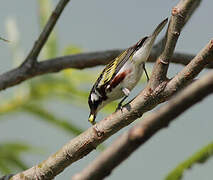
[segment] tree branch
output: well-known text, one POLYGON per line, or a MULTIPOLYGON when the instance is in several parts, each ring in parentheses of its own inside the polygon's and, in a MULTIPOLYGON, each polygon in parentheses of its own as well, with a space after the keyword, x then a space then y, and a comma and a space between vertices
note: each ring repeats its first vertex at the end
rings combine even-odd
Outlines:
MULTIPOLYGON (((123 111, 119 110, 105 118, 94 126, 88 129, 88 130, 76 137, 64 146, 57 152, 46 160, 39 164, 17 175, 13 176, 12 180, 25 179, 23 178, 32 179, 36 177, 44 177, 44 179, 51 179, 53 178, 62 171, 68 166, 86 155, 94 149, 101 143, 113 134, 120 130, 122 128, 128 125, 135 120, 140 117, 146 112, 152 109, 159 104, 166 101, 170 97, 178 90, 189 82, 185 81, 180 81, 177 87, 174 87, 175 91, 171 89, 171 93, 167 96, 164 92, 165 89, 167 89, 168 82, 164 80, 153 92, 147 87, 133 100, 122 108, 123 111)), ((209 60, 211 56, 212 58, 213 52, 211 44, 210 42, 192 61, 195 66, 189 66, 189 68, 197 69, 201 64, 207 64, 203 61, 209 60), (199 59, 198 63, 193 62, 199 59)), ((189 72, 193 72, 195 74, 193 76, 189 76, 188 81, 191 81, 190 77, 191 79, 200 72, 198 71, 194 71, 189 69, 189 72)))
POLYGON ((39 66, 43 63, 37 63, 37 58, 42 48, 46 42, 55 25, 57 21, 64 9, 67 4, 70 0, 60 0, 45 26, 38 39, 35 43, 30 52, 24 61, 19 67, 9 71, 0 75, 0 90, 2 90, 20 83, 23 81, 39 74, 41 74, 39 70, 39 66))
POLYGON ((157 111, 152 113, 143 119, 143 120, 121 136, 109 147, 82 171, 74 176, 73 176, 72 180, 96 180, 103 179, 110 174, 115 167, 116 167, 133 153, 137 149, 156 133, 163 128, 168 127, 169 123, 181 114, 192 106, 197 103, 210 94, 213 93, 213 72, 210 72, 209 74, 187 87, 176 96, 171 99, 167 104, 162 107, 157 111))
MULTIPOLYGON (((19 84, 24 81, 37 76, 45 74, 50 73, 58 72, 64 69, 71 68, 82 69, 90 67, 92 67, 100 65, 104 65, 108 63, 113 59, 119 55, 123 50, 117 49, 113 50, 111 50, 95 52, 85 53, 78 54, 55 58, 39 62, 35 64, 31 70, 26 71, 26 68, 22 66, 9 71, 0 75, 0 90, 3 90, 12 86, 19 84)), ((190 62, 194 55, 185 53, 174 53, 174 54, 171 60, 175 63, 186 65, 190 62)), ((156 60, 157 52, 153 50, 148 60, 148 62, 155 62, 156 60)), ((207 67, 209 68, 213 68, 213 60, 207 67)))
POLYGON ((167 79, 167 72, 170 60, 172 57, 178 38, 183 27, 189 19, 194 11, 199 5, 201 0, 180 0, 178 4, 172 9, 172 13, 165 38, 165 47, 162 53, 155 64, 154 68, 153 69, 152 75, 149 82, 149 85, 151 89, 155 89, 159 84, 167 79))
POLYGON ((52 13, 45 26, 38 39, 35 43, 30 52, 24 61, 22 65, 22 66, 26 66, 25 65, 30 69, 37 60, 37 58, 40 52, 47 40, 55 25, 57 21, 64 9, 67 4, 70 0, 60 0, 55 9, 52 13))
POLYGON ((213 38, 201 51, 197 56, 193 58, 193 59, 188 65, 184 67, 184 69, 177 74, 167 85, 166 89, 165 87, 164 95, 168 95, 175 92, 177 88, 180 89, 184 87, 183 85, 186 85, 190 83, 202 70, 205 66, 211 62, 212 62, 213 56, 213 38))
POLYGON ((37 66, 41 65, 39 64, 41 63, 37 63, 37 58, 42 48, 46 42, 57 21, 65 7, 69 1, 70 0, 60 0, 52 14, 49 19, 38 39, 35 43, 30 52, 24 61, 19 67, 9 71, 0 75, 0 90, 13 86, 22 82, 23 81, 32 77, 39 74, 38 70, 39 70, 37 66))

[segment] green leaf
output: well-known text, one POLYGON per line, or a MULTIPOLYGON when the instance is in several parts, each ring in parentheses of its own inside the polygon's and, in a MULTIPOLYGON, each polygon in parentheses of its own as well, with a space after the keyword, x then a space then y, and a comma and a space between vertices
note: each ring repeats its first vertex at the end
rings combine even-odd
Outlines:
POLYGON ((42 77, 37 78, 30 82, 30 95, 34 98, 46 98, 56 94, 59 95, 59 94, 63 95, 64 93, 68 93, 72 95, 72 91, 73 91, 76 89, 73 83, 69 82, 69 80, 61 76, 59 75, 61 74, 57 74, 53 75, 46 75, 42 77))
MULTIPOLYGON (((80 80, 78 80, 80 76, 74 72, 67 70, 58 74, 52 75, 48 75, 38 78, 37 78, 30 82, 30 88, 29 93, 30 91, 30 96, 34 99, 45 99, 53 97, 55 98, 55 97, 59 98, 64 101, 67 101, 72 103, 76 103, 78 100, 78 104, 87 102, 88 94, 89 94, 89 90, 85 90, 84 86, 88 85, 84 82, 80 82, 80 80)), ((85 76, 87 76, 85 79, 89 78, 86 74, 85 76)))
MULTIPOLYGON (((84 131, 72 123, 71 122, 70 124, 71 120, 67 120, 57 117, 46 110, 40 106, 35 105, 31 105, 27 104, 29 105, 24 105, 23 109, 29 113, 30 113, 40 118, 40 119, 57 126, 61 128, 69 133, 71 133, 73 135, 78 135, 82 133, 84 131)), ((98 151, 103 151, 105 148, 104 144, 100 144, 97 148, 98 151)))
POLYGON ((1 158, 0 163, 0 172, 2 172, 2 174, 10 174, 11 172, 11 170, 8 166, 8 162, 7 164, 5 160, 4 162, 1 158))
POLYGON ((17 168, 21 170, 25 170, 29 167, 25 164, 26 163, 22 161, 20 157, 15 156, 11 155, 10 157, 9 155, 5 161, 7 161, 7 162, 10 167, 10 169, 14 169, 12 168, 16 169, 17 168))
POLYGON ((213 154, 213 142, 211 142, 211 143, 204 147, 200 150, 194 154, 186 160, 178 165, 175 169, 170 172, 165 179, 166 180, 180 180, 183 176, 184 171, 185 171, 193 166, 194 164, 199 163, 205 163, 213 154))
POLYGON ((0 143, 0 171, 4 174, 8 174, 17 169, 22 170, 28 169, 27 168, 27 166, 24 161, 20 160, 22 159, 21 156, 24 153, 29 152, 33 152, 35 148, 32 147, 22 142, 7 142, 3 143, 0 143))
POLYGON ((62 53, 64 55, 78 54, 82 52, 82 49, 79 47, 75 45, 69 45, 65 47, 62 53))
POLYGON ((66 131, 74 135, 78 135, 84 131, 82 130, 78 127, 72 123, 71 122, 70 124, 71 120, 67 120, 57 117, 51 113, 46 110, 40 105, 39 106, 34 104, 28 105, 30 104, 25 104, 27 105, 22 106, 22 109, 27 112, 38 117, 42 120, 57 126, 66 131))
POLYGON ((11 153, 17 153, 15 154, 19 153, 17 154, 24 152, 31 151, 33 148, 30 146, 24 143, 20 142, 19 143, 15 142, 9 142, 11 143, 5 142, 4 144, 0 146, 1 150, 7 151, 11 153))
POLYGON ((22 103, 24 103, 26 102, 16 98, 11 98, 10 100, 5 101, 0 104, 0 115, 11 114, 13 112, 17 111, 19 108, 20 107, 24 104, 22 103))
POLYGON ((11 43, 7 44, 10 46, 8 46, 10 51, 12 60, 13 62, 13 66, 17 67, 18 66, 21 64, 24 58, 24 53, 22 49, 21 50, 20 35, 19 31, 15 17, 8 17, 5 24, 7 35, 11 42, 11 43))
POLYGON ((44 0, 38 0, 39 12, 39 20, 41 29, 44 27, 50 15, 51 15, 52 5, 50 0, 42 1, 44 0))

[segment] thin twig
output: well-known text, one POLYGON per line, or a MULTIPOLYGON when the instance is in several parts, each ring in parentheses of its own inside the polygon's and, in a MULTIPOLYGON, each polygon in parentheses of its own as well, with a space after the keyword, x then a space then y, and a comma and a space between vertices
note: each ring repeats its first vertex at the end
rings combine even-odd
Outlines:
POLYGON ((34 44, 30 52, 24 61, 22 65, 22 66, 27 65, 27 67, 31 68, 31 67, 37 60, 37 58, 40 52, 47 40, 55 25, 57 21, 64 9, 67 4, 70 0, 60 0, 55 9, 52 13, 45 26, 38 39, 34 44))
POLYGON ((0 90, 2 90, 20 83, 23 81, 39 74, 43 74, 39 71, 39 66, 43 63, 37 63, 37 58, 42 48, 46 42, 55 25, 57 21, 64 9, 67 4, 70 0, 60 0, 55 9, 52 13, 38 39, 35 43, 33 47, 28 55, 24 61, 19 67, 9 71, 0 75, 0 90))
POLYGON ((201 0, 180 0, 180 2, 172 9, 172 13, 165 38, 165 47, 162 53, 158 59, 153 69, 152 75, 149 82, 149 86, 151 89, 155 89, 159 84, 167 79, 167 73, 168 67, 174 51, 177 41, 183 27, 189 19, 190 18, 192 14, 199 5, 201 0))

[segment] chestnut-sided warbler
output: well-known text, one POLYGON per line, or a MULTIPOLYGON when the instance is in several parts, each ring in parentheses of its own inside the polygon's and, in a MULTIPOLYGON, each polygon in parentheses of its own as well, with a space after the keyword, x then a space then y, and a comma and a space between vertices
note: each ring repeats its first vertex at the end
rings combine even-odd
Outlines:
POLYGON ((122 106, 122 102, 129 96, 130 92, 136 85, 140 79, 145 68, 145 64, 150 54, 152 47, 157 36, 161 31, 166 24, 169 19, 165 19, 165 20, 161 22, 150 36, 145 37, 140 40, 134 45, 124 51, 116 58, 109 63, 104 69, 98 78, 91 90, 88 100, 89 105, 90 109, 89 122, 95 125, 95 120, 97 112, 107 104, 117 99, 123 98, 118 105, 118 109, 122 106))

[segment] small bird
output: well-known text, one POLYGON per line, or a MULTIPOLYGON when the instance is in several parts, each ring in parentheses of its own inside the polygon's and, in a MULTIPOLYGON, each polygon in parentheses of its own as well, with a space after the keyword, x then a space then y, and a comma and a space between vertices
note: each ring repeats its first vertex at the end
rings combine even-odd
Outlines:
POLYGON ((147 37, 147 36, 138 41, 137 43, 124 51, 116 58, 109 63, 104 69, 96 81, 91 90, 89 95, 88 102, 90 109, 90 113, 88 121, 94 125, 97 112, 101 109, 107 104, 113 101, 118 99, 123 98, 118 105, 117 109, 122 108, 122 104, 125 99, 129 96, 130 92, 136 85, 140 79, 144 70, 146 74, 148 80, 148 75, 145 69, 145 64, 150 54, 152 47, 157 36, 161 31, 166 24, 169 18, 167 18, 160 23, 151 35, 147 37))

